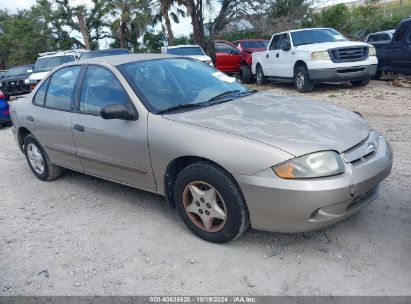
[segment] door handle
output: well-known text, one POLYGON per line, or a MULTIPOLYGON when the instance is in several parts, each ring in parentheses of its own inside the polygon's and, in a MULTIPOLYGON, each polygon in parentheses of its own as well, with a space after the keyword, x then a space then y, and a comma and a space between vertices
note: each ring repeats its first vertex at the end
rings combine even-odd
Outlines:
POLYGON ((269 58, 269 54, 266 54, 266 58, 269 58))
POLYGON ((28 116, 27 115, 26 120, 30 122, 34 122, 34 118, 32 116, 28 116))
POLYGON ((79 132, 84 132, 85 128, 84 130, 84 126, 76 124, 73 126, 73 129, 79 132))
POLYGON ((276 53, 276 57, 279 58, 279 53, 276 53))

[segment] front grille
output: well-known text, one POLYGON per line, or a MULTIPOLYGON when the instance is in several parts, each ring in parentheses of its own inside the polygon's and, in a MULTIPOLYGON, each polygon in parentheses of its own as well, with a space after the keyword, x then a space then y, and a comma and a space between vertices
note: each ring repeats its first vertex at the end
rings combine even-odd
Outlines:
POLYGON ((333 62, 351 62, 360 61, 364 60, 368 58, 368 47, 351 47, 349 48, 342 48, 330 49, 329 52, 330 57, 333 62))
POLYGON ((357 145, 349 149, 341 154, 342 159, 347 163, 350 163, 354 165, 368 160, 375 154, 378 148, 379 142, 379 134, 375 131, 371 131, 366 139, 357 145))

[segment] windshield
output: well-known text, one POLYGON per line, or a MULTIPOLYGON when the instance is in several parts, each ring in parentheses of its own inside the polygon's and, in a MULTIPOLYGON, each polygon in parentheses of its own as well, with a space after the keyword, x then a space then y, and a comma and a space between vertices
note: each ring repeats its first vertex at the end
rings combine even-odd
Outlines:
POLYGON ((311 29, 309 30, 305 30, 293 32, 291 33, 292 39, 294 46, 317 43, 333 42, 340 41, 348 41, 345 37, 334 29, 311 29))
POLYGON ((235 78, 226 75, 212 67, 203 63, 189 59, 177 58, 175 59, 165 59, 145 61, 130 63, 122 65, 120 69, 137 93, 142 96, 147 107, 153 112, 158 113, 173 107, 192 104, 193 105, 207 102, 214 97, 227 92, 234 92, 240 94, 248 91, 248 88, 235 81, 235 78))
POLYGON ((127 50, 125 49, 113 49, 111 50, 107 50, 92 52, 83 53, 80 58, 81 59, 88 59, 92 58, 108 56, 115 55, 120 55, 127 54, 131 53, 127 50))
POLYGON ((253 41, 244 41, 242 42, 243 48, 266 48, 268 44, 269 41, 267 40, 257 40, 253 41))
POLYGON ((176 55, 186 56, 201 55, 206 55, 200 47, 181 47, 179 48, 171 48, 167 49, 167 54, 176 55))
POLYGON ((30 73, 29 70, 33 69, 30 67, 24 66, 20 66, 22 67, 17 67, 9 69, 4 76, 5 77, 11 77, 28 74, 30 73))
POLYGON ((70 55, 64 55, 62 56, 42 57, 38 58, 34 66, 34 71, 37 72, 42 72, 49 71, 62 64, 70 62, 75 60, 74 56, 70 55))

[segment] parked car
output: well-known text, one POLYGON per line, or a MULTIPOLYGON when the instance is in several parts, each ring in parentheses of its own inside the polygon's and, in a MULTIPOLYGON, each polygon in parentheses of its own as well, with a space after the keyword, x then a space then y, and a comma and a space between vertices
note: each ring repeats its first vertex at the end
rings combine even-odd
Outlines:
POLYGON ((233 74, 239 73, 240 69, 241 62, 241 58, 239 50, 232 44, 230 42, 222 40, 215 40, 214 42, 215 50, 215 54, 211 54, 211 58, 213 59, 214 66, 221 71, 226 73, 233 74))
POLYGON ((85 52, 80 55, 79 60, 81 60, 99 57, 110 56, 115 55, 119 55, 130 54, 130 51, 126 49, 118 48, 114 48, 116 49, 97 50, 93 51, 85 52))
POLYGON ((392 39, 390 43, 382 44, 375 45, 377 53, 378 62, 378 66, 377 73, 375 76, 376 80, 380 78, 383 72, 387 72, 400 73, 408 75, 411 75, 411 18, 408 18, 401 21, 398 25, 396 29, 392 39))
POLYGON ((33 65, 20 65, 22 66, 11 67, 6 73, 0 82, 0 88, 8 98, 11 96, 26 94, 30 92, 30 86, 28 80, 29 77, 33 71, 33 65))
POLYGON ((80 56, 84 51, 80 50, 73 51, 53 52, 40 53, 35 63, 34 68, 33 74, 31 74, 29 78, 30 90, 33 90, 36 85, 52 70, 56 67, 62 64, 78 60, 80 56))
POLYGON ((187 57, 195 59, 208 64, 213 65, 212 59, 207 55, 205 53, 203 49, 198 45, 181 45, 177 46, 161 47, 161 53, 170 55, 187 56, 187 57))
POLYGON ((252 53, 256 52, 265 51, 270 40, 260 39, 243 39, 234 42, 234 44, 240 51, 241 61, 241 65, 239 73, 239 77, 242 82, 246 84, 250 83, 252 80, 251 66, 252 64, 252 53))
POLYGON ((373 45, 383 43, 389 43, 392 39, 395 30, 386 30, 388 31, 384 31, 372 33, 368 34, 364 42, 368 43, 373 45))
POLYGON ((0 70, 0 79, 4 78, 5 73, 6 75, 7 70, 0 70))
POLYGON ((353 86, 364 86, 368 84, 372 76, 376 73, 377 65, 377 60, 374 47, 366 43, 349 41, 341 34, 332 28, 312 28, 308 29, 295 30, 274 34, 271 39, 266 51, 252 54, 252 72, 256 77, 257 84, 265 84, 268 78, 279 81, 294 82, 296 90, 300 92, 309 92, 313 90, 315 84, 323 82, 341 82, 350 81, 353 86))
POLYGON ((163 195, 176 208, 188 228, 200 237, 211 242, 223 243, 239 237, 250 226, 256 229, 283 232, 297 232, 317 229, 339 221, 355 213, 378 196, 378 186, 391 171, 393 154, 389 144, 383 136, 370 128, 360 115, 330 104, 304 98, 264 93, 257 93, 210 66, 189 58, 179 58, 158 54, 132 54, 70 63, 57 68, 38 85, 33 93, 15 101, 11 106, 13 133, 34 175, 41 180, 52 180, 60 176, 64 167, 163 195))
POLYGON ((9 106, 6 95, 0 90, 0 127, 6 126, 10 126, 11 124, 11 119, 9 111, 9 106))

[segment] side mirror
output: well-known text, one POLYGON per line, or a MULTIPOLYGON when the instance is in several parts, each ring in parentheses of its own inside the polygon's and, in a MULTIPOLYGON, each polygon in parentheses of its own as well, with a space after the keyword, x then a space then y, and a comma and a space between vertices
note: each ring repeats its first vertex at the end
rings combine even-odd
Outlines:
POLYGON ((283 42, 282 45, 282 47, 281 47, 283 51, 289 51, 291 49, 291 45, 289 41, 285 42, 283 42))
POLYGON ((101 117, 108 120, 111 119, 117 119, 134 121, 138 119, 138 113, 133 109, 134 110, 130 109, 131 108, 126 105, 122 104, 113 104, 115 105, 110 105, 103 107, 100 111, 101 117))

